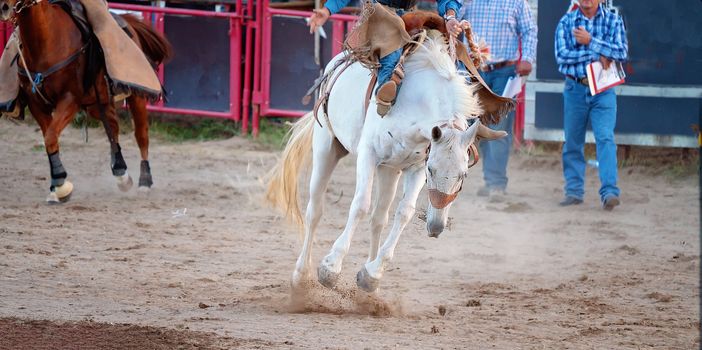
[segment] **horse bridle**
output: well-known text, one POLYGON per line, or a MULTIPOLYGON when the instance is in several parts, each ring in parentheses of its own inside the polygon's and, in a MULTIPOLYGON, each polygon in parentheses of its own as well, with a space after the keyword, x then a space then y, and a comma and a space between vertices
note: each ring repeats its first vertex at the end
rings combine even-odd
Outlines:
MULTIPOLYGON (((461 183, 459 188, 456 192, 447 195, 442 193, 435 189, 429 189, 428 192, 432 206, 435 206, 431 198, 440 194, 443 199, 438 205, 437 209, 442 209, 455 200, 458 195, 461 191, 463 187, 464 179, 461 179, 461 183)), ((473 162, 468 166, 468 170, 469 169, 476 165, 480 158, 478 150, 475 144, 471 143, 468 149, 469 159, 472 153, 473 157, 473 162)), ((426 151, 426 155, 425 164, 427 164, 431 149, 431 141, 428 146, 426 151)))
POLYGON ((24 10, 40 3, 43 0, 28 0, 30 1, 24 0, 18 0, 15 4, 13 9, 15 16, 19 14, 24 10))

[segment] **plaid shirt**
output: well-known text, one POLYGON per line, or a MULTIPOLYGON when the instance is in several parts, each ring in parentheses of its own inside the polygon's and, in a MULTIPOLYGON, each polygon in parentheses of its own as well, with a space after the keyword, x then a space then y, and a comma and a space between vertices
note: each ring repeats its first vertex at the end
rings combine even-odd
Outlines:
POLYGON ((600 6, 595 17, 589 19, 583 15, 582 11, 578 9, 564 15, 557 26, 555 40, 555 57, 561 73, 579 78, 586 77, 586 66, 603 56, 616 61, 623 61, 627 59, 628 45, 624 25, 620 16, 604 9, 600 6), (592 39, 588 46, 577 43, 572 31, 581 25, 591 34, 592 39))
MULTIPOLYGON (((461 6, 461 2, 458 0, 437 0, 437 11, 439 15, 443 17, 448 9, 452 9, 457 14, 461 6)), ((324 5, 330 12, 332 14, 338 13, 340 10, 349 4, 351 0, 328 0, 324 5)), ((378 2, 383 3, 382 1, 373 0, 372 2, 378 2)), ((363 2, 361 2, 362 7, 363 2)))
POLYGON ((531 14, 527 0, 465 0, 458 18, 469 21, 473 30, 474 40, 478 41, 483 40, 487 43, 490 53, 489 63, 496 63, 506 61, 511 61, 519 59, 519 41, 522 40, 522 54, 521 59, 534 64, 536 57, 537 33, 537 26, 531 14))

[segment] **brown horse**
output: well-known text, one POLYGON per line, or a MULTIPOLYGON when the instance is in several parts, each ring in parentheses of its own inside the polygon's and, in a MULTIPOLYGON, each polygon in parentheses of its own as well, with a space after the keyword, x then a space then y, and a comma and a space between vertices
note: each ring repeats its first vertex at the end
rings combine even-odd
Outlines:
MULTIPOLYGON (((20 74, 20 103, 27 105, 42 130, 51 170, 51 184, 48 202, 55 203, 68 200, 73 188, 72 184, 66 180, 67 174, 59 158, 59 137, 63 129, 69 124, 80 109, 86 110, 89 115, 102 121, 111 144, 111 168, 121 190, 126 191, 131 188, 132 182, 118 144, 119 128, 116 110, 108 81, 103 57, 94 35, 87 39, 67 11, 52 2, 45 0, 0 0, 0 21, 12 20, 19 29, 22 46, 19 65, 21 71, 29 71, 31 76, 35 76, 36 72, 47 72, 38 87, 26 74, 20 74)), ((132 114, 136 140, 140 149, 142 158, 139 188, 148 190, 152 184, 148 155, 148 128, 147 97, 133 93, 126 101, 132 114)), ((172 48, 166 39, 136 17, 124 15, 131 37, 155 66, 171 57, 172 48)))

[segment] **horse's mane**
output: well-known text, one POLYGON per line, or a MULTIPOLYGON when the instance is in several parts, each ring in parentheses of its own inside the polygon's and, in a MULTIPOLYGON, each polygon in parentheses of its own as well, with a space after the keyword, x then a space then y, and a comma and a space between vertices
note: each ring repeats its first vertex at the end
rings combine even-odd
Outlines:
POLYGON ((430 69, 437 72, 442 77, 448 80, 445 90, 446 93, 453 93, 453 98, 451 99, 454 103, 453 109, 454 113, 467 117, 474 117, 482 114, 483 112, 475 93, 478 86, 474 84, 468 84, 466 80, 466 76, 458 71, 456 67, 455 62, 448 53, 449 49, 445 37, 439 32, 435 30, 429 30, 427 37, 423 44, 418 46, 417 50, 408 57, 404 65, 406 74, 410 75, 414 72, 430 69))

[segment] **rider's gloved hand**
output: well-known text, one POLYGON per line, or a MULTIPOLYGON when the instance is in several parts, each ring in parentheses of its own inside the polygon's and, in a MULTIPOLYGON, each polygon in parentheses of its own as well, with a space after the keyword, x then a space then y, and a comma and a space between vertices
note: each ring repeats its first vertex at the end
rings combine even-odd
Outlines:
POLYGON ((463 28, 461 24, 458 20, 454 18, 449 18, 446 22, 447 31, 451 36, 456 37, 463 31, 463 28))

